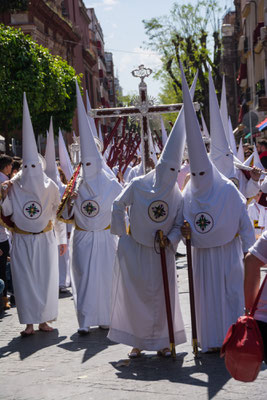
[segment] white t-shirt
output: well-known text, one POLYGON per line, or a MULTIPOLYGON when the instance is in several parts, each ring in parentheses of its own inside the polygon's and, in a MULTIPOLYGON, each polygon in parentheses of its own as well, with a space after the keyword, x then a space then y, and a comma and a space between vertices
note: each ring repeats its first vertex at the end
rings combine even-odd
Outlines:
MULTIPOLYGON (((255 256, 260 260, 266 264, 267 264, 267 230, 265 230, 263 234, 261 236, 256 242, 249 250, 249 252, 255 256)), ((258 320, 263 321, 267 323, 267 284, 265 283, 262 294, 259 300, 258 307, 254 315, 256 320, 258 320)))

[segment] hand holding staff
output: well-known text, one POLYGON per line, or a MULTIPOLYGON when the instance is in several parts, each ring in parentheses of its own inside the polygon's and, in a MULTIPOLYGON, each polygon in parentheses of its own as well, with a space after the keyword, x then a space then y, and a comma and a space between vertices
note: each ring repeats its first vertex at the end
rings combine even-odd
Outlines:
POLYGON ((162 270, 163 281, 165 297, 165 301, 167 317, 168 326, 170 343, 171 357, 176 358, 174 335, 172 316, 170 299, 168 278, 166 260, 165 251, 166 243, 166 239, 163 235, 163 232, 159 229, 156 234, 156 238, 159 242, 160 247, 160 251, 162 270))
POLYGON ((198 354, 197 332, 196 325, 195 302, 194 297, 193 274, 192 266, 191 243, 191 232, 189 223, 185 221, 184 225, 181 229, 183 235, 186 239, 187 260, 188 266, 188 272, 189 288, 190 304, 191 316, 192 334, 192 338, 193 352, 195 356, 195 358, 198 354))

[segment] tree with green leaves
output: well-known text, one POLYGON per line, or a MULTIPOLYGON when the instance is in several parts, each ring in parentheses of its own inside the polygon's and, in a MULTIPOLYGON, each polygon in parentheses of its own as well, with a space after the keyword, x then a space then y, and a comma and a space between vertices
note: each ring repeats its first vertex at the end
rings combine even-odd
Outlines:
POLYGON ((173 103, 173 100, 181 102, 182 98, 179 64, 181 62, 184 68, 187 80, 191 84, 197 69, 199 74, 199 83, 196 90, 195 98, 201 105, 207 121, 208 114, 208 67, 212 70, 216 88, 219 93, 221 90, 221 78, 219 69, 221 57, 221 42, 218 23, 219 3, 217 0, 197 0, 195 4, 187 3, 182 5, 175 2, 168 16, 164 16, 143 21, 148 39, 148 47, 160 53, 163 64, 162 68, 156 73, 156 77, 162 80, 163 84, 163 91, 160 96, 161 101, 168 102, 169 97, 173 103), (210 39, 213 38, 213 58, 210 49, 210 39), (212 33, 209 32, 208 27, 209 25, 212 33))
POLYGON ((36 134, 44 133, 48 130, 50 117, 53 117, 54 126, 55 132, 60 127, 67 131, 71 131, 73 117, 76 106, 75 82, 76 77, 80 83, 80 77, 75 75, 75 71, 66 61, 59 57, 51 55, 48 50, 34 42, 30 36, 24 35, 22 31, 0 24, 0 132, 8 139, 12 136, 12 132, 21 130, 22 120, 23 92, 26 92, 34 130, 36 134))
POLYGON ((14 11, 26 11, 28 8, 29 4, 29 0, 1 0, 0 5, 0 12, 4 12, 9 11, 7 12, 14 11))

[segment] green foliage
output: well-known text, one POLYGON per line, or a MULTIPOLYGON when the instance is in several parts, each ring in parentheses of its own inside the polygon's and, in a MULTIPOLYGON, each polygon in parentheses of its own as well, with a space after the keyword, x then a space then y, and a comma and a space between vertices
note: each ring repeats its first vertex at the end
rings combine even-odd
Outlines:
MULTIPOLYGON (((35 134, 44 133, 48 130, 50 117, 53 116, 54 126, 55 132, 59 127, 70 132, 71 128, 73 115, 76 107, 75 84, 75 70, 64 60, 59 57, 52 56, 49 51, 32 40, 30 36, 26 36, 19 30, 2 25, 0 26, 0 130, 6 134, 11 131, 20 129, 22 124, 22 109, 23 91, 27 92, 26 93, 35 134)), ((76 78, 80 81, 80 77, 76 78)))
POLYGON ((163 64, 163 67, 156 72, 156 77, 162 81, 163 85, 163 90, 160 96, 161 100, 168 102, 168 97, 177 102, 181 101, 181 82, 179 65, 180 61, 183 65, 188 83, 191 84, 197 69, 199 74, 199 84, 196 89, 195 100, 199 102, 202 106, 207 120, 208 100, 208 68, 211 68, 215 81, 215 87, 219 92, 221 89, 221 79, 219 70, 221 55, 221 41, 217 24, 220 8, 217 0, 198 0, 194 5, 188 2, 182 5, 175 2, 168 16, 164 16, 143 21, 148 40, 147 44, 149 48, 160 53, 163 64), (213 55, 210 49, 210 39, 213 39, 213 55), (214 34, 210 34, 208 24, 211 28, 214 34))
POLYGON ((136 94, 118 95, 117 93, 117 99, 118 107, 126 107, 133 106, 138 97, 138 95, 136 94))
POLYGON ((29 1, 30 0, 1 0, 0 5, 0 12, 11 11, 25 11, 28 9, 29 1))

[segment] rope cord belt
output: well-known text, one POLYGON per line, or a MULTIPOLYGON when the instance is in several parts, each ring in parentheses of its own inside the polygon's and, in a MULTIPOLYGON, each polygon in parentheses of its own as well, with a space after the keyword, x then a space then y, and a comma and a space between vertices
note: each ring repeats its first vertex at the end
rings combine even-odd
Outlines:
MULTIPOLYGON (((76 223, 75 225, 75 229, 79 231, 87 231, 87 230, 80 228, 76 223)), ((104 229, 105 230, 111 229, 110 228, 110 224, 104 229)))
POLYGON ((18 234, 35 235, 42 234, 40 233, 45 233, 53 229, 53 224, 51 220, 48 223, 48 224, 42 231, 38 232, 30 232, 22 230, 18 227, 15 224, 14 228, 14 232, 18 234))

